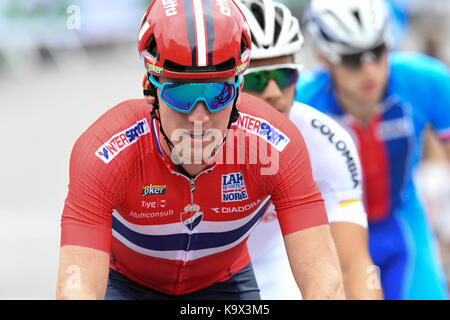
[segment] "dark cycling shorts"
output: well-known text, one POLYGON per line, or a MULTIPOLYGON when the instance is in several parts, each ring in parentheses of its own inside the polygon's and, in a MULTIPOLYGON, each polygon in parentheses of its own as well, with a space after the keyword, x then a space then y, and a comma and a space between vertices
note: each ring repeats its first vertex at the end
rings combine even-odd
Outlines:
POLYGON ((195 292, 177 296, 165 294, 136 283, 132 281, 123 275, 111 269, 110 270, 105 300, 260 300, 259 290, 253 270, 252 265, 250 264, 232 276, 229 280, 215 283, 208 287, 195 292))

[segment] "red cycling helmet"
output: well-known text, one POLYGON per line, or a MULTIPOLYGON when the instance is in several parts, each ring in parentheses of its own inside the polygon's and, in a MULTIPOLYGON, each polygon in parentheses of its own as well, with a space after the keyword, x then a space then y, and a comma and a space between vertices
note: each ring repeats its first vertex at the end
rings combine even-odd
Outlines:
POLYGON ((216 78, 233 76, 241 74, 247 69, 250 61, 251 40, 248 26, 242 13, 233 0, 154 0, 149 6, 142 20, 139 34, 138 47, 141 58, 147 71, 156 76, 162 76, 168 78, 181 78, 185 79, 200 78, 216 78))

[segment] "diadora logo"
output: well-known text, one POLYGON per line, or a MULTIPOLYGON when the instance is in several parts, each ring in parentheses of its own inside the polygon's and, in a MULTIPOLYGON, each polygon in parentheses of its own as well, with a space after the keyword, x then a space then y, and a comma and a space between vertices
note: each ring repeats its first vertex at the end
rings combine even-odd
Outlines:
POLYGON ((153 185, 151 184, 147 186, 144 186, 142 192, 142 196, 155 195, 160 195, 165 194, 166 189, 166 185, 153 185))
POLYGON ((230 173, 222 176, 222 202, 242 201, 248 199, 247 191, 246 188, 242 173, 238 172, 239 173, 230 173))
POLYGON ((290 141, 290 139, 281 131, 276 128, 267 121, 244 113, 240 113, 239 118, 237 122, 238 127, 242 129, 253 133, 257 135, 269 143, 279 151, 283 151, 290 141))
POLYGON ((219 214, 219 213, 226 214, 240 213, 244 213, 256 207, 260 204, 261 200, 259 198, 258 200, 252 203, 242 206, 228 207, 230 206, 224 207, 219 207, 211 208, 212 211, 219 214))
POLYGON ((193 204, 194 205, 189 205, 185 206, 184 211, 180 215, 181 220, 186 227, 190 230, 193 230, 201 221, 203 216, 203 212, 199 211, 201 210, 199 205, 193 204))
POLYGON ((140 136, 146 134, 150 132, 149 126, 145 118, 135 123, 137 124, 115 135, 107 142, 98 148, 95 154, 98 157, 107 164, 115 158, 119 153, 138 140, 140 136))

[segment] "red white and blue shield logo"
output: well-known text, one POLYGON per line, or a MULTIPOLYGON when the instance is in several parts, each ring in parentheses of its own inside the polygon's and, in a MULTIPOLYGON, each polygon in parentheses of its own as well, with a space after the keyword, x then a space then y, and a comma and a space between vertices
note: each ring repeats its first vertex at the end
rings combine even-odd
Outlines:
POLYGON ((192 231, 202 220, 203 216, 203 212, 200 211, 200 206, 199 206, 195 204, 193 205, 188 205, 184 208, 184 212, 181 212, 180 216, 181 220, 188 229, 192 231))

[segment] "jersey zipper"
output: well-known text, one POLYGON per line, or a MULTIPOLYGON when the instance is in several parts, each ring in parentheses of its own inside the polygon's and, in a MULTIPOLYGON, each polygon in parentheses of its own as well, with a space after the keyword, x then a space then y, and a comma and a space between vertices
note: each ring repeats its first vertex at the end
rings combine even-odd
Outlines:
MULTIPOLYGON (((202 174, 211 172, 214 168, 215 167, 213 167, 209 169, 201 172, 196 176, 194 178, 190 178, 178 172, 174 171, 172 171, 173 174, 179 176, 183 177, 188 180, 189 186, 189 190, 191 199, 191 203, 190 204, 192 208, 195 205, 194 200, 194 192, 196 189, 195 183, 196 181, 202 174)), ((189 240, 186 248, 186 252, 183 258, 183 263, 179 271, 177 284, 180 284, 182 281, 182 274, 183 270, 187 263, 187 257, 189 253, 189 250, 191 238, 191 233, 189 236, 189 240)), ((189 230, 192 231, 192 229, 189 230)))

